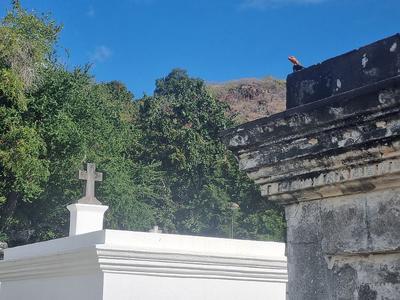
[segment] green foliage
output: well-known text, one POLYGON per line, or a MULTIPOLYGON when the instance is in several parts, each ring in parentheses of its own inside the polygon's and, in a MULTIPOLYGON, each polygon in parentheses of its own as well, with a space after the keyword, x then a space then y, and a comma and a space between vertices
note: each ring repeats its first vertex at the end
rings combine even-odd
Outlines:
POLYGON ((263 212, 257 211, 257 203, 262 201, 259 192, 239 170, 232 154, 228 152, 220 141, 218 135, 222 130, 233 125, 233 121, 226 113, 226 106, 211 96, 202 80, 189 77, 185 71, 177 69, 171 72, 167 77, 157 80, 154 97, 145 97, 140 102, 139 117, 137 122, 143 133, 141 142, 143 149, 142 161, 152 162, 156 161, 161 162, 161 168, 167 174, 166 181, 171 190, 172 201, 175 206, 175 227, 177 232, 218 236, 229 236, 232 213, 230 207, 232 202, 240 204, 241 209, 235 218, 236 222, 235 226, 240 228, 237 232, 237 236, 245 238, 282 239, 283 227, 282 213, 274 208, 265 207, 263 212), (263 221, 272 226, 264 228, 263 221))
POLYGON ((77 170, 84 168, 85 162, 94 162, 104 174, 104 182, 98 185, 97 193, 102 202, 110 206, 106 220, 109 228, 133 230, 146 230, 156 223, 156 219, 164 205, 164 196, 168 196, 169 191, 158 184, 162 181, 162 173, 158 171, 155 164, 143 164, 136 159, 138 135, 141 133, 131 123, 132 117, 126 117, 134 114, 136 110, 132 97, 123 86, 116 90, 114 84, 95 84, 87 73, 79 68, 70 73, 58 66, 47 70, 42 76, 42 84, 33 95, 35 102, 31 104, 30 115, 31 121, 40 120, 39 128, 48 149, 50 176, 46 185, 46 189, 33 205, 25 208, 31 212, 27 221, 35 231, 32 239, 42 239, 63 234, 67 230, 65 205, 79 199, 84 184, 77 179, 77 170))
POLYGON ((5 16, 0 27, 0 197, 1 201, 0 206, 0 233, 6 230, 13 224, 19 221, 13 217, 19 203, 32 201, 43 191, 43 184, 49 175, 48 162, 45 158, 46 148, 43 140, 38 132, 36 122, 27 122, 25 115, 28 109, 29 98, 26 93, 36 80, 35 75, 42 67, 51 51, 57 35, 57 30, 54 24, 32 14, 28 14, 16 4, 14 9, 5 16))
POLYGON ((49 17, 26 13, 16 0, 13 9, 4 19, 0 27, 0 237, 7 237, 11 245, 55 238, 66 235, 69 221, 66 205, 80 199, 84 183, 77 179, 77 170, 84 168, 87 162, 96 163, 98 170, 104 173, 104 181, 97 184, 97 197, 110 208, 106 215, 107 228, 145 231, 157 224, 166 232, 228 237, 233 221, 235 237, 282 240, 284 225, 282 211, 263 202, 255 185, 239 170, 235 159, 219 140, 220 131, 235 124, 227 114, 226 105, 216 100, 207 90, 203 80, 189 77, 186 71, 175 69, 165 78, 157 80, 154 96, 136 100, 121 81, 97 84, 84 67, 70 71, 59 65, 53 54, 59 28, 49 17), (240 210, 232 211, 232 203, 239 204, 240 210))
POLYGON ((0 70, 0 99, 4 106, 14 107, 19 110, 23 111, 27 109, 27 103, 24 92, 24 86, 22 81, 17 74, 10 69, 4 68, 0 70))
POLYGON ((34 83, 37 70, 45 65, 46 61, 53 52, 53 48, 59 32, 62 29, 52 21, 48 16, 44 15, 40 16, 28 13, 21 8, 18 2, 14 4, 13 10, 9 12, 1 22, 0 33, 0 66, 12 69, 24 84, 26 88, 31 86, 34 83))

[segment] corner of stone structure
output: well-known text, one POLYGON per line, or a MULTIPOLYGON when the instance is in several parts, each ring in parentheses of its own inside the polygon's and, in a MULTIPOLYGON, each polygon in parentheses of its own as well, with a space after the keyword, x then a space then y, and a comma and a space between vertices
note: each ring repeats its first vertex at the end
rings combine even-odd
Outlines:
POLYGON ((259 185, 263 196, 268 200, 284 204, 287 222, 287 247, 289 278, 288 291, 290 299, 400 299, 400 95, 400 34, 392 36, 289 75, 287 81, 287 110, 279 114, 253 121, 225 131, 222 137, 224 142, 238 158, 240 169, 259 185))

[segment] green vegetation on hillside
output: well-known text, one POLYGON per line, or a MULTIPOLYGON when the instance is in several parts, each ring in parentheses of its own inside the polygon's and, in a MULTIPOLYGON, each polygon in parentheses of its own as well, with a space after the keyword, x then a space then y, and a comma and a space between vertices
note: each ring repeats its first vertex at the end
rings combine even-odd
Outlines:
POLYGON ((122 82, 96 83, 88 67, 78 67, 70 71, 56 61, 54 48, 60 28, 49 17, 26 13, 17 2, 0 24, 0 239, 8 241, 12 245, 49 239, 66 235, 69 221, 66 205, 75 201, 81 196, 83 184, 77 177, 77 169, 83 169, 87 162, 95 162, 98 170, 104 173, 104 181, 96 186, 98 199, 111 207, 105 216, 107 228, 146 231, 157 223, 165 232, 229 237, 232 218, 231 203, 237 203, 240 207, 234 218, 235 237, 242 238, 282 240, 284 224, 282 211, 263 201, 255 185, 240 172, 233 156, 220 142, 218 134, 222 130, 235 124, 226 112, 227 106, 210 95, 203 80, 190 77, 185 71, 176 69, 164 78, 157 80, 154 96, 135 99, 122 82))

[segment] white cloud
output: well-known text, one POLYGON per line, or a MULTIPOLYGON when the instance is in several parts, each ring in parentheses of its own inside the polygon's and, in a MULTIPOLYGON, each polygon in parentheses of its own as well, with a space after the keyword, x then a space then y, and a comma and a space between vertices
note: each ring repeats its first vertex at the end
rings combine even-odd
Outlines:
POLYGON ((111 57, 112 53, 111 49, 106 46, 102 45, 100 46, 95 48, 94 52, 90 54, 90 60, 94 62, 103 62, 107 60, 107 59, 111 57))
POLYGON ((294 4, 299 5, 304 5, 317 4, 322 3, 327 1, 329 0, 243 0, 241 7, 246 8, 263 9, 271 7, 275 7, 294 4))
POLYGON ((95 15, 95 11, 93 6, 91 5, 90 5, 88 10, 86 14, 87 16, 93 18, 95 15))

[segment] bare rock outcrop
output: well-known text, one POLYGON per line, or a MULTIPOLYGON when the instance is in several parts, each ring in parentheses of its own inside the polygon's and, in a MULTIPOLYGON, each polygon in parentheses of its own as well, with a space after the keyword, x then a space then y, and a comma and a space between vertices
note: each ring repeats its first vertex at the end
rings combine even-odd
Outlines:
POLYGON ((262 79, 255 79, 255 78, 235 80, 216 84, 209 84, 208 86, 212 94, 221 101, 226 102, 229 106, 232 114, 235 115, 239 123, 242 123, 271 115, 285 110, 286 100, 286 85, 285 81, 269 77, 262 79))

